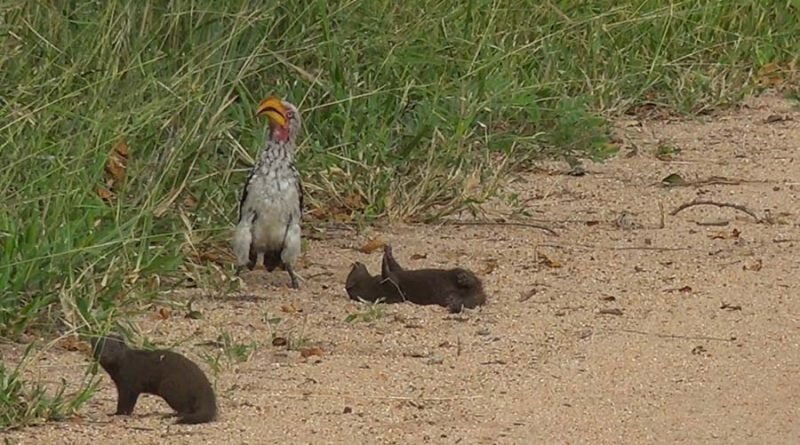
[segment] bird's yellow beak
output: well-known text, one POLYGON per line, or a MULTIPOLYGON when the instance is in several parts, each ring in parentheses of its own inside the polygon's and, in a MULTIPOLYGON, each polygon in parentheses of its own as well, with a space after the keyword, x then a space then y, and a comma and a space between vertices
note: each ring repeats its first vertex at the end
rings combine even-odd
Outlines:
POLYGON ((281 127, 286 127, 287 123, 286 114, 286 110, 279 98, 274 96, 270 96, 259 103, 256 112, 256 116, 266 115, 270 123, 277 125, 281 127))

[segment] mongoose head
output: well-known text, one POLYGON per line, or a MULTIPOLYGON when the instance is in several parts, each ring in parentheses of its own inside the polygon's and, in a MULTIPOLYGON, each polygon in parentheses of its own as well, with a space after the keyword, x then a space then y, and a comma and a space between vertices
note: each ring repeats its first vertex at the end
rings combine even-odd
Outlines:
POLYGON ((347 277, 345 285, 346 290, 351 299, 356 299, 359 297, 366 297, 365 292, 370 292, 370 289, 374 280, 373 276, 368 271, 365 265, 359 262, 354 262, 351 267, 351 270, 347 277))
POLYGON ((298 137, 302 124, 302 118, 296 106, 288 101, 282 100, 275 96, 270 96, 259 103, 256 112, 256 116, 266 116, 269 123, 270 135, 270 139, 280 142, 285 142, 294 143, 298 137))
POLYGON ((122 358, 128 349, 128 348, 123 339, 118 334, 112 334, 105 337, 94 337, 90 340, 92 347, 93 355, 101 364, 108 363, 116 363, 122 358))

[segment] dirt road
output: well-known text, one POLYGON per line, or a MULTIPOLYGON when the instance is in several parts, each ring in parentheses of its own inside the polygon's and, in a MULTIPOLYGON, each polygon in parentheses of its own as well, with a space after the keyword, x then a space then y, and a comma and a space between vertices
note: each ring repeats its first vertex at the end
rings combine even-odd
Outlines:
MULTIPOLYGON (((143 317, 139 323, 149 340, 180 342, 177 349, 198 361, 215 383, 222 415, 218 422, 202 426, 175 426, 160 416, 171 411, 163 401, 145 395, 131 418, 107 417, 117 402, 112 382, 104 375, 99 393, 81 410, 81 418, 5 434, 11 443, 348 443, 749 444, 800 443, 800 199, 800 108, 775 96, 750 100, 741 110, 691 121, 621 121, 618 126, 626 146, 614 160, 587 166, 587 175, 578 177, 542 172, 525 174, 507 186, 534 217, 558 231, 557 238, 535 228, 518 226, 399 226, 311 242, 300 292, 286 289, 284 273, 265 279, 261 273, 248 274, 248 294, 222 296, 205 291, 194 304, 203 319, 143 317), (482 276, 491 301, 482 309, 454 317, 441 308, 397 305, 375 310, 348 300, 342 286, 351 261, 360 260, 377 273, 381 252, 368 255, 355 250, 375 235, 391 243, 399 260, 409 267, 464 265, 482 276), (255 349, 203 345, 227 333, 237 345, 258 344, 255 349), (680 205, 697 199, 739 205, 742 209, 701 204, 670 214, 680 205), (202 354, 214 356, 225 350, 216 374, 202 354), (681 177, 672 188, 663 186, 660 180, 674 173, 681 177), (272 346, 274 336, 285 338, 289 346, 272 346)), ((42 355, 40 366, 28 370, 49 380, 80 379, 85 368, 84 354, 56 349, 42 355)), ((23 349, 3 345, 3 357, 18 355, 23 349)), ((500 202, 490 207, 499 213, 511 209, 500 202)))

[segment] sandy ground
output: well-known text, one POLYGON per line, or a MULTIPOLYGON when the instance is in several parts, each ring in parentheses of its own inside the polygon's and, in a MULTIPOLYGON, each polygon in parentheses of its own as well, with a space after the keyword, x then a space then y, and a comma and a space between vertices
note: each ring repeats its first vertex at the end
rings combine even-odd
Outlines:
MULTIPOLYGON (((737 111, 690 121, 621 121, 618 126, 625 147, 616 158, 603 164, 588 164, 586 176, 568 176, 549 169, 522 175, 507 186, 536 220, 555 228, 559 237, 531 227, 500 225, 374 228, 368 233, 336 233, 310 243, 300 292, 282 287, 288 280, 282 272, 266 278, 261 270, 247 275, 248 293, 240 295, 199 294, 193 306, 204 318, 186 319, 177 308, 167 320, 145 315, 138 322, 146 338, 164 344, 178 342, 176 349, 198 362, 215 384, 222 415, 217 423, 177 427, 161 416, 171 411, 161 399, 143 395, 132 418, 109 417, 117 400, 112 382, 103 374, 98 394, 72 420, 3 433, 6 443, 238 443, 326 443, 771 444, 800 443, 800 278, 797 274, 800 212, 800 108, 777 97, 761 97, 737 111), (356 249, 376 235, 393 245, 396 257, 408 267, 463 265, 481 275, 491 299, 483 309, 451 316, 442 308, 401 304, 374 310, 348 299, 342 286, 351 261, 360 260, 377 273, 381 251, 366 255, 356 249), (738 209, 703 205, 670 214, 676 207, 697 199, 737 204, 752 210, 760 221, 738 209), (256 344, 250 355, 210 344, 226 332, 235 344, 256 344), (659 181, 675 172, 688 183, 666 188, 659 181), (681 149, 672 160, 657 159, 658 146, 681 149), (217 373, 202 356, 223 353, 217 373), (274 336, 287 338, 292 350, 271 344, 274 336), (384 316, 364 321, 364 314, 384 316)), ((80 381, 88 363, 84 354, 53 347, 27 372, 50 381, 80 381)), ((8 364, 24 347, 4 345, 0 348, 8 364)), ((495 211, 511 210, 498 202, 495 211)))

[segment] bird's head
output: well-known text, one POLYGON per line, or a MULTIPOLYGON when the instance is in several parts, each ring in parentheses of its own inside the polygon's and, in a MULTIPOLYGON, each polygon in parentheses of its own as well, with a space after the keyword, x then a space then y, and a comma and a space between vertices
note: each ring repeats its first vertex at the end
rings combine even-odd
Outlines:
POLYGON ((269 135, 270 139, 280 142, 294 142, 296 139, 301 127, 301 116, 296 106, 275 96, 270 96, 259 103, 256 112, 256 116, 266 116, 269 123, 269 135))

